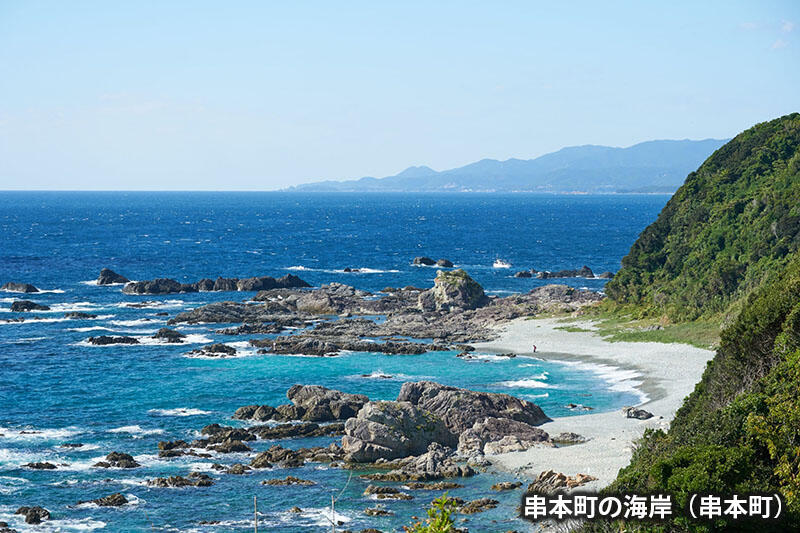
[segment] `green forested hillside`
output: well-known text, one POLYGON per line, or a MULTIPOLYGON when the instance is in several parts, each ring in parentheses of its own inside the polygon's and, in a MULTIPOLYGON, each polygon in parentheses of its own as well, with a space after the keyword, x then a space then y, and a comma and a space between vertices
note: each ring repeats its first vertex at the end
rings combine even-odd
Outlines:
POLYGON ((624 306, 651 314, 665 313, 674 318, 687 319, 725 311, 737 313, 731 324, 722 331, 719 348, 699 383, 678 412, 668 432, 648 432, 640 442, 630 465, 622 470, 609 491, 670 492, 684 506, 690 492, 743 493, 759 491, 783 494, 789 508, 783 523, 743 522, 697 522, 678 517, 670 524, 635 526, 631 524, 587 525, 586 530, 671 531, 800 531, 800 251, 800 115, 794 114, 756 126, 736 137, 707 160, 665 207, 658 220, 643 233, 623 262, 625 267, 608 287, 609 295, 624 306))
POLYGON ((689 174, 685 183, 664 207, 657 220, 643 232, 623 261, 623 267, 606 288, 608 295, 622 306, 632 304, 641 314, 665 315, 674 320, 685 320, 732 310, 731 306, 761 284, 769 274, 784 267, 800 247, 800 116, 796 113, 752 127, 720 148, 695 172, 689 174))

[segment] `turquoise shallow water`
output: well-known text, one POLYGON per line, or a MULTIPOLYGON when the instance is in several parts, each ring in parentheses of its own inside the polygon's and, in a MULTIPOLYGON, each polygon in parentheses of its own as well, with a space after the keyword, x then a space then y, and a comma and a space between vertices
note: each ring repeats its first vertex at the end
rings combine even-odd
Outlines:
MULTIPOLYGON (((625 375, 600 376, 588 369, 528 358, 501 358, 488 354, 469 362, 446 352, 404 357, 359 352, 331 358, 246 355, 222 361, 185 357, 191 346, 148 345, 96 347, 81 343, 89 336, 101 334, 152 335, 171 314, 212 301, 248 298, 248 293, 206 293, 145 298, 122 295, 119 287, 98 287, 85 283, 107 265, 135 280, 163 275, 193 281, 201 277, 297 274, 314 284, 338 280, 371 291, 390 285, 430 285, 436 270, 411 267, 408 260, 418 254, 447 257, 466 268, 485 288, 498 294, 528 290, 541 281, 512 279, 509 272, 490 268, 497 255, 523 268, 572 268, 586 263, 597 271, 614 269, 640 230, 656 216, 666 197, 408 196, 205 195, 98 193, 74 194, 0 193, 2 240, 0 281, 27 281, 50 291, 30 298, 53 307, 53 312, 33 313, 44 319, 33 323, 0 323, 0 516, 21 531, 26 529, 12 513, 20 505, 44 505, 54 518, 34 530, 177 531, 231 531, 252 529, 253 495, 258 496, 262 530, 313 531, 326 526, 330 495, 341 493, 336 517, 352 529, 375 527, 389 531, 409 522, 436 493, 414 491, 414 501, 387 503, 395 516, 370 519, 361 512, 376 502, 362 495, 366 482, 343 471, 314 464, 299 469, 258 471, 245 476, 217 475, 214 487, 161 490, 143 485, 146 478, 210 470, 211 462, 247 462, 244 454, 202 458, 157 459, 158 440, 191 439, 207 423, 236 424, 229 417, 241 404, 285 404, 285 390, 294 383, 314 383, 379 399, 394 399, 403 381, 427 379, 472 389, 510 393, 538 403, 549 416, 570 415, 567 403, 587 404, 600 411, 639 401, 625 375), (112 449, 132 453, 143 466, 129 471, 106 471, 89 467, 112 449), (132 503, 116 510, 74 504, 116 492, 127 494, 132 503), (261 480, 292 475, 317 481, 313 487, 266 487, 261 480), (36 460, 68 464, 54 471, 32 471, 19 466, 36 460), (96 320, 62 320, 63 313, 76 309, 100 315, 96 320), (373 273, 356 275, 339 272, 345 267, 371 267, 373 273), (126 306, 146 299, 156 302, 144 310, 126 306), (61 448, 64 442, 83 442, 83 448, 61 448), (286 512, 295 504, 305 510, 299 515, 286 512)), ((451 494, 467 499, 494 495, 502 504, 495 510, 467 517, 470 531, 502 531, 527 527, 513 518, 520 493, 492 494, 489 485, 512 476, 490 473, 466 480, 451 494)), ((212 332, 218 325, 182 327, 196 347, 214 340, 244 343, 249 337, 226 337, 212 332)), ((286 448, 329 444, 332 438, 280 441, 286 448)), ((14 317, 7 307, 18 296, 0 292, 0 319, 14 317)), ((574 279, 571 285, 602 289, 602 281, 574 279)), ((257 451, 274 443, 258 440, 257 451)))

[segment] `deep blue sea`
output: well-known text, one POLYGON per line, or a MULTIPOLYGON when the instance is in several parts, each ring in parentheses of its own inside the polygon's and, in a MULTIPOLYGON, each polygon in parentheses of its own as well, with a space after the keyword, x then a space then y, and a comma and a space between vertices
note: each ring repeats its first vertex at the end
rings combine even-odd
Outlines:
MULTIPOLYGON (((105 266, 135 280, 170 277, 190 283, 201 278, 297 275, 314 285, 336 281, 374 292, 388 286, 431 286, 437 269, 411 266, 413 256, 445 257, 470 273, 492 295, 526 292, 544 281, 512 277, 517 269, 557 270, 588 265, 597 273, 616 269, 638 235, 656 216, 669 197, 662 195, 392 195, 253 193, 0 192, 0 285, 8 281, 32 283, 47 292, 31 295, 0 293, 0 519, 20 531, 247 531, 253 529, 253 496, 258 496, 260 531, 329 531, 330 495, 339 495, 335 517, 349 529, 398 530, 439 493, 412 491, 415 500, 386 503, 394 516, 373 519, 362 512, 377 502, 362 494, 367 483, 346 471, 313 464, 297 469, 267 469, 240 476, 213 473, 211 463, 250 462, 246 454, 158 459, 157 441, 193 438, 208 423, 238 424, 229 418, 239 405, 286 403, 285 392, 293 383, 318 384, 379 399, 394 399, 404 381, 427 379, 471 389, 509 393, 538 403, 549 416, 571 415, 566 403, 588 404, 600 412, 641 401, 628 382, 595 370, 530 358, 497 358, 488 353, 468 362, 448 352, 402 357, 359 352, 330 358, 260 355, 243 348, 249 336, 227 337, 214 333, 218 325, 181 327, 193 345, 89 346, 81 341, 98 334, 151 335, 174 313, 213 301, 250 299, 253 293, 200 293, 159 297, 123 295, 119 286, 99 287, 91 283, 105 266), (171 489, 146 487, 145 479, 194 471, 209 472, 216 480, 212 487, 171 489), (243 356, 217 360, 186 357, 187 350, 213 341, 239 343, 243 356), (23 298, 50 305, 52 311, 25 314, 44 318, 24 324, 4 321, 20 315, 8 311, 12 301, 23 298), (90 466, 112 450, 130 453, 144 466, 130 470, 101 470, 90 466), (27 526, 13 512, 21 505, 43 505, 53 514, 42 526, 27 526), (132 503, 117 509, 75 504, 121 491, 132 503), (272 487, 259 484, 265 479, 292 475, 318 482, 312 487, 272 487), (54 471, 33 471, 20 466, 36 460, 64 464, 54 471), (92 320, 64 320, 67 311, 86 311, 100 316, 92 320), (509 270, 491 267, 497 257, 513 263, 509 270), (155 302, 143 309, 128 306, 144 300, 155 302), (59 447, 66 442, 85 444, 80 449, 59 447), (287 512, 294 505, 304 509, 299 515, 287 512), (363 269, 361 273, 344 273, 346 267, 363 269), (393 378, 361 377, 389 373, 393 378)), ((520 491, 496 494, 488 486, 514 476, 492 471, 463 481, 466 487, 449 492, 466 500, 490 496, 502 501, 498 509, 462 517, 470 531, 526 530, 530 527, 514 518, 520 491)), ((574 278, 554 281, 601 291, 605 280, 574 278)), ((338 437, 278 442, 287 448, 331 443, 338 437)), ((275 443, 259 440, 252 445, 259 451, 275 443)))

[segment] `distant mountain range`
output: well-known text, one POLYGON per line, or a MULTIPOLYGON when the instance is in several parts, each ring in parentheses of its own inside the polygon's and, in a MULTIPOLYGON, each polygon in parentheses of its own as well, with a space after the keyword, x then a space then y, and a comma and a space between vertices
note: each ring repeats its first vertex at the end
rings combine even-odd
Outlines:
POLYGON ((707 139, 698 141, 688 140, 659 140, 640 143, 626 148, 589 145, 570 147, 529 160, 513 159, 502 161, 486 159, 458 168, 438 172, 426 166, 411 167, 396 175, 382 178, 367 177, 344 181, 324 181, 296 186, 286 190, 309 192, 561 192, 613 193, 634 192, 642 193, 673 192, 682 185, 687 175, 698 167, 717 149, 728 140, 707 139))

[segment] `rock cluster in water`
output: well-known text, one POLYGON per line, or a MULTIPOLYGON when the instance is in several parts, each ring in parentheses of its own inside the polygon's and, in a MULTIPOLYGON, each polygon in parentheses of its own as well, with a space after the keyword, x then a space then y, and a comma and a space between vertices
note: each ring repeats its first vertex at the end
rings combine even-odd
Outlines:
POLYGON ((270 276, 264 276, 240 279, 236 278, 225 278, 219 277, 215 280, 205 279, 192 283, 181 283, 171 278, 158 278, 153 280, 129 282, 123 287, 122 292, 127 294, 154 295, 218 291, 253 291, 310 287, 310 285, 295 275, 289 274, 276 279, 270 276))

